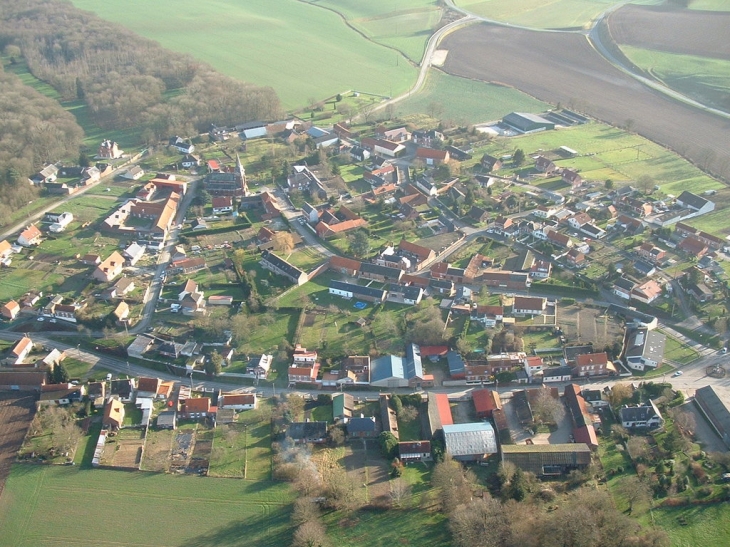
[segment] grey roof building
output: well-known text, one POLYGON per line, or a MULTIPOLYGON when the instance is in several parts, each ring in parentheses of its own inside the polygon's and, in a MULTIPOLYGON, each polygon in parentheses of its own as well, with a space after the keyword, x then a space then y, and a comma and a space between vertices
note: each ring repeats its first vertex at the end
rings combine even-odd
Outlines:
POLYGON ((360 273, 362 277, 384 281, 389 281, 398 282, 404 273, 401 269, 364 262, 362 263, 360 273))
POLYGON ((327 432, 327 423, 323 421, 315 421, 313 422, 295 422, 290 424, 286 433, 286 437, 292 439, 296 444, 317 443, 322 443, 326 440, 327 432))
POLYGON ((695 404, 710 423, 712 427, 730 450, 730 389, 718 386, 709 385, 696 390, 695 395, 695 404))
POLYGON ((286 277, 294 283, 298 285, 301 285, 307 282, 308 278, 307 274, 295 266, 291 264, 282 258, 267 250, 262 251, 260 264, 265 268, 275 273, 286 277))
POLYGON ((387 291, 380 289, 340 281, 332 280, 329 285, 329 293, 334 294, 348 298, 353 298, 353 297, 371 301, 383 301, 387 295, 387 291))
POLYGON ((442 425, 446 449, 454 459, 460 461, 478 461, 486 459, 490 455, 498 452, 495 430, 489 422, 476 422, 463 424, 447 425, 442 425))
POLYGON ((620 409, 620 419, 623 427, 628 428, 649 428, 651 429, 663 426, 664 420, 659 410, 653 401, 649 401, 639 406, 625 406, 620 409))
POLYGON ((585 468, 591 463, 591 449, 584 443, 571 443, 568 444, 506 445, 502 446, 502 462, 511 462, 523 471, 533 473, 538 477, 559 475, 567 473, 572 470, 585 468))
POLYGON ((662 364, 666 341, 666 336, 654 330, 649 330, 645 328, 634 329, 627 331, 626 353, 625 355, 627 364, 631 369, 642 371, 648 368, 656 368, 662 364))

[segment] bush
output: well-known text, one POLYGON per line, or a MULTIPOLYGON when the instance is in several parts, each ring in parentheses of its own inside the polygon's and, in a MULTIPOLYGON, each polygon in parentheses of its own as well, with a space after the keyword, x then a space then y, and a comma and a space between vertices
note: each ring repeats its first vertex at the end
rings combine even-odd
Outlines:
POLYGON ((708 486, 702 486, 704 487, 700 487, 697 491, 697 496, 703 498, 705 498, 711 495, 712 495, 713 491, 712 487, 708 486))
POLYGON ((708 482, 708 478, 707 474, 701 465, 697 462, 693 462, 690 467, 693 474, 699 483, 703 484, 708 482))

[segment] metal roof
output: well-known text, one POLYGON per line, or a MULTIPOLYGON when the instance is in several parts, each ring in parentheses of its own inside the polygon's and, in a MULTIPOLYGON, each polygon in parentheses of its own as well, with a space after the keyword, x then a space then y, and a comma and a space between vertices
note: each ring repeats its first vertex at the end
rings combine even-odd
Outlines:
POLYGON ((405 377, 403 359, 400 357, 392 355, 387 355, 371 361, 370 371, 371 377, 371 383, 388 379, 389 378, 399 378, 404 379, 405 377))
POLYGON ((465 456, 491 454, 497 453, 497 444, 494 429, 490 423, 484 422, 449 425, 443 425, 443 429, 446 447, 449 453, 454 457, 465 456))

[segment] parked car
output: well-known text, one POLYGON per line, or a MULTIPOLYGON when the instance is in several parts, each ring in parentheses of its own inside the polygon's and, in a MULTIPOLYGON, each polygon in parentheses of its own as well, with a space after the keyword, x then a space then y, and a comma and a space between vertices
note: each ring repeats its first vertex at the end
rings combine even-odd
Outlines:
POLYGON ((679 370, 678 370, 671 376, 676 377, 681 376, 683 373, 683 371, 679 370))

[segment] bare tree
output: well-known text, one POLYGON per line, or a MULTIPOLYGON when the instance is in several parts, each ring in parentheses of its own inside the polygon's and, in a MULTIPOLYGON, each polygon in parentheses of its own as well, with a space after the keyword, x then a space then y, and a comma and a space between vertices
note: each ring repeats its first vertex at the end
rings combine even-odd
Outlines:
POLYGON ((503 545, 509 534, 509 523, 503 505, 497 500, 488 497, 481 499, 475 499, 467 504, 460 505, 453 512, 449 520, 449 527, 452 533, 454 545, 462 547, 499 547, 503 545))
POLYGON ((632 460, 646 460, 651 454, 651 449, 647 440, 645 437, 637 436, 631 436, 627 443, 627 449, 632 460))
POLYGON ((612 406, 617 407, 621 405, 632 397, 633 391, 629 384, 618 383, 613 385, 609 394, 608 395, 608 399, 612 406))
POLYGON ((563 405, 559 398, 552 397, 550 389, 541 389, 531 406, 533 411, 533 415, 537 423, 547 423, 556 424, 564 418, 565 414, 565 410, 563 405))
POLYGON ((351 510, 356 508, 358 504, 357 486, 353 477, 347 473, 343 467, 335 466, 327 471, 323 478, 325 483, 324 494, 328 506, 337 510, 351 510))
POLYGON ((467 503, 472 500, 472 486, 461 465, 453 459, 447 454, 444 461, 437 463, 432 474, 432 485, 439 490, 439 497, 443 511, 452 511, 459 505, 467 503))
POLYGON ((621 480, 620 484, 618 486, 618 490, 621 494, 629 503, 629 514, 632 513, 635 504, 648 502, 651 498, 651 493, 650 486, 646 483, 642 481, 637 477, 632 475, 621 480))
POLYGON ((292 233, 288 232, 281 231, 276 233, 272 238, 273 246, 274 250, 279 251, 285 254, 290 253, 294 248, 294 242, 292 233))
POLYGON ((293 507, 292 520, 295 524, 300 525, 312 521, 318 521, 321 516, 321 512, 317 503, 310 498, 304 497, 299 497, 294 502, 293 507))
POLYGON ((412 488, 403 478, 400 477, 393 479, 389 482, 390 490, 390 498, 394 507, 404 507, 410 499, 412 495, 412 488))
POLYGON ((688 411, 683 410, 679 408, 674 408, 669 413, 676 426, 679 426, 683 434, 692 434, 695 430, 696 426, 696 422, 694 414, 688 411))
POLYGON ((326 535, 326 530, 322 523, 317 520, 314 520, 305 522, 295 531, 292 543, 292 547, 328 547, 330 543, 326 535))

